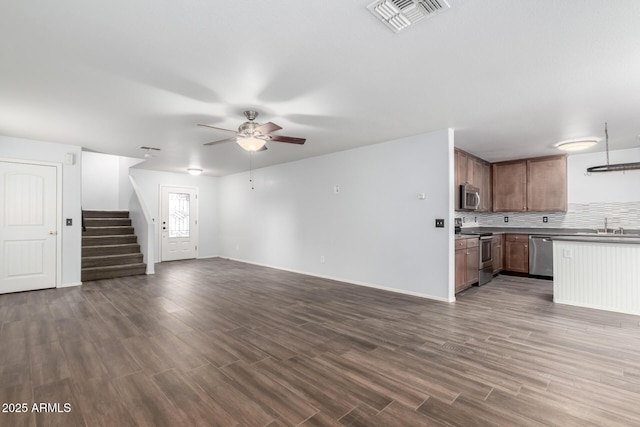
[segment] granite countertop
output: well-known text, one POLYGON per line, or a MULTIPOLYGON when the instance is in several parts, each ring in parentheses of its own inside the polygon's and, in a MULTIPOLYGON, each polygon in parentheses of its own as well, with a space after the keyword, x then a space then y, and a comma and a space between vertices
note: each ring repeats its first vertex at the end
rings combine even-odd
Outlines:
POLYGON ((606 233, 596 234, 594 229, 547 228, 483 227, 475 227, 473 228, 463 228, 461 234, 456 234, 454 239, 462 239, 477 238, 477 235, 463 233, 484 232, 490 232, 494 234, 523 234, 545 236, 551 237, 553 240, 564 241, 575 241, 605 243, 615 243, 640 244, 640 231, 636 230, 630 230, 621 235, 620 234, 606 233))
POLYGON ((611 243, 634 244, 640 244, 640 236, 634 235, 626 235, 598 234, 576 234, 574 235, 569 235, 551 236, 551 239, 555 241, 569 241, 580 242, 603 243, 611 243))
POLYGON ((461 233, 484 232, 491 232, 495 234, 524 234, 546 236, 583 236, 606 237, 613 237, 626 239, 631 238, 640 238, 640 230, 625 230, 623 235, 610 233, 604 234, 596 234, 595 228, 588 229, 566 228, 551 228, 531 227, 527 228, 519 227, 474 227, 470 228, 463 228, 461 233))

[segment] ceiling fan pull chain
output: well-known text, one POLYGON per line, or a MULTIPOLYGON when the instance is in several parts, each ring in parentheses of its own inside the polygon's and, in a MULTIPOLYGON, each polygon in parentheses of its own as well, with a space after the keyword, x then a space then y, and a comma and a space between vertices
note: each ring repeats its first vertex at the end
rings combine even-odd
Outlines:
POLYGON ((249 176, 252 190, 256 188, 254 188, 254 184, 253 163, 253 156, 254 152, 249 152, 250 156, 250 172, 249 176))

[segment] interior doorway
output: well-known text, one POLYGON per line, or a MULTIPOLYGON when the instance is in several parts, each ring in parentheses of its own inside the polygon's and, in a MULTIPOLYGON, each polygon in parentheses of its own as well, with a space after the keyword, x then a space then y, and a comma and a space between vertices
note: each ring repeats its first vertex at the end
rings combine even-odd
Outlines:
POLYGON ((161 261, 168 261, 197 258, 198 248, 198 206, 197 202, 198 192, 197 188, 187 187, 179 187, 161 186, 161 193, 161 261))
POLYGON ((59 249, 58 234, 59 201, 58 186, 59 173, 57 165, 27 163, 7 161, 0 161, 0 264, 0 293, 18 292, 56 287, 59 249))

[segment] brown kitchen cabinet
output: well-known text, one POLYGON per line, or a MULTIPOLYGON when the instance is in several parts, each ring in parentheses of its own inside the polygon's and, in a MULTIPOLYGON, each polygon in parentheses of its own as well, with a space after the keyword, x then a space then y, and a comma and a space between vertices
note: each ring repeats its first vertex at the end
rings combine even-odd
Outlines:
POLYGON ((491 211, 491 207, 492 199, 491 195, 492 191, 491 186, 491 168, 489 163, 477 157, 456 148, 454 154, 455 197, 455 204, 456 210, 460 210, 460 184, 468 183, 480 189, 480 205, 477 211, 486 212, 491 211))
POLYGON ((492 237, 492 244, 491 242, 492 249, 492 253, 493 275, 497 274, 503 270, 503 243, 504 235, 500 234, 497 234, 492 237))
POLYGON ((466 240, 456 240, 455 248, 455 292, 457 293, 467 288, 466 281, 467 260, 466 251, 466 240))
POLYGON ((504 270, 512 272, 529 274, 529 260, 528 235, 524 234, 505 234, 505 243, 504 247, 505 251, 504 256, 504 270))
POLYGON ((456 149, 454 152, 454 182, 455 186, 454 190, 455 198, 455 209, 458 210, 460 209, 460 185, 464 184, 468 180, 467 173, 468 165, 467 160, 468 158, 467 153, 456 149))
POLYGON ((567 210, 567 181, 566 156, 562 155, 494 163, 492 167, 493 191, 493 212, 522 212, 526 211, 541 212, 558 212, 567 210))
POLYGON ((527 160, 527 198, 528 210, 533 211, 548 211, 555 212, 567 210, 567 167, 566 156, 554 156, 552 157, 536 158, 527 160))
POLYGON ((478 237, 466 239, 455 239, 455 292, 457 293, 470 287, 478 281, 479 275, 478 267, 479 263, 479 256, 478 237))
POLYGON ((525 159, 516 161, 494 163, 492 166, 493 190, 493 210, 497 212, 519 212, 527 210, 526 193, 527 185, 526 176, 527 178, 526 163, 525 159))
POLYGON ((466 277, 467 281, 466 283, 468 287, 472 286, 474 283, 478 282, 479 278, 479 242, 477 237, 472 239, 467 239, 467 260, 467 275, 466 277))

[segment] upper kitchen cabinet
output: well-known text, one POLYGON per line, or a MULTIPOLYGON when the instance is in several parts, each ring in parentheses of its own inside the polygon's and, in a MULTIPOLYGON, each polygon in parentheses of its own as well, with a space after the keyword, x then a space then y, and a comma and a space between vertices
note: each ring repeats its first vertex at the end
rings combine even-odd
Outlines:
POLYGON ((567 168, 566 155, 559 156, 536 158, 527 160, 527 200, 530 211, 545 211, 558 212, 567 210, 567 168))
POLYGON ((562 155, 495 163, 493 165, 493 210, 497 212, 521 212, 525 211, 548 212, 567 211, 567 177, 566 156, 562 155))
POLYGON ((485 212, 491 211, 491 168, 489 163, 477 157, 458 149, 455 149, 454 163, 455 177, 455 209, 460 211, 460 184, 469 183, 480 190, 480 204, 477 210, 485 212))
POLYGON ((527 164, 525 160, 496 163, 492 164, 493 172, 493 210, 496 211, 518 212, 527 210, 527 199, 526 195, 527 183, 527 164))

